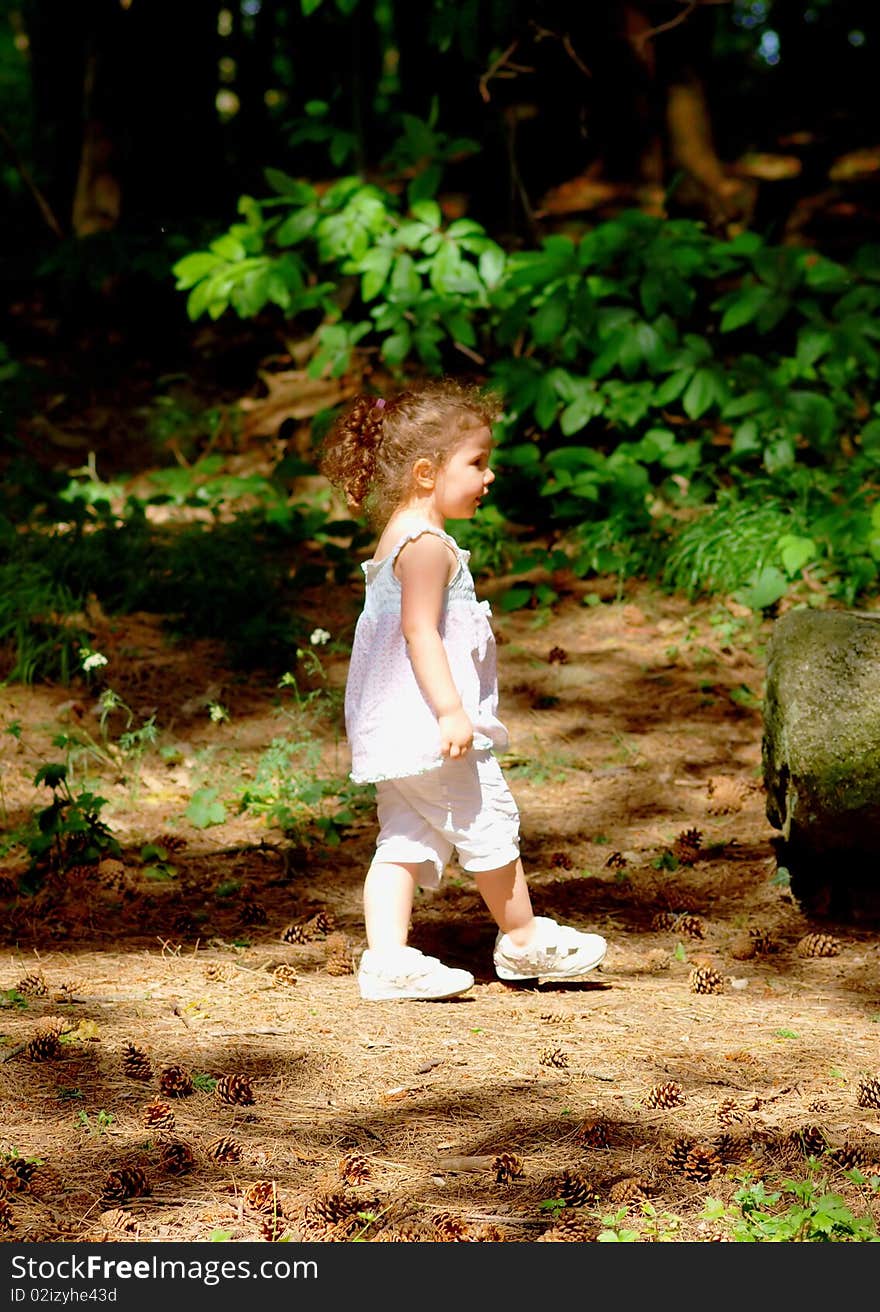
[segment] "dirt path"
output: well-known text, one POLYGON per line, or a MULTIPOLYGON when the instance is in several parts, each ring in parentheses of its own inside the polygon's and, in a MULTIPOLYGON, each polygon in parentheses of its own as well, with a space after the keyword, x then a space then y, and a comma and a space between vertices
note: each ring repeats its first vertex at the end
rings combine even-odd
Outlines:
MULTIPOLYGON (((350 968, 362 945, 360 886, 375 834, 371 809, 357 812, 335 846, 312 832, 293 843, 258 814, 236 814, 236 800, 280 734, 303 745, 294 767, 310 779, 346 776, 337 711, 357 590, 314 601, 313 620, 342 642, 319 651, 331 691, 297 712, 272 678, 232 674, 209 644, 169 644, 149 615, 104 624, 93 645, 110 658, 106 679, 143 722, 153 714, 160 738, 138 761, 76 757, 77 780, 97 784, 123 859, 76 872, 32 899, 13 894, 23 863, 9 853, 0 973, 0 1112, 8 1191, 0 1201, 5 1239, 27 1242, 86 1238, 202 1241, 218 1231, 230 1238, 535 1241, 593 1238, 603 1228, 683 1241, 729 1236, 729 1224, 703 1216, 709 1197, 730 1203, 743 1184, 763 1179, 768 1190, 808 1174, 807 1153, 819 1153, 818 1178, 858 1217, 878 1217, 878 1193, 846 1170, 880 1160, 880 1107, 859 1106, 859 1082, 878 1071, 878 936, 849 926, 809 924, 777 873, 760 783, 762 652, 769 626, 720 601, 694 607, 647 586, 569 581, 553 613, 496 611, 503 715, 512 733, 505 769, 522 811, 523 853, 537 910, 605 934, 611 944, 604 966, 583 984, 510 988, 491 974, 492 926, 468 877, 451 865, 440 892, 418 897, 412 943, 476 973, 473 993, 450 1004, 362 1004, 350 968), (196 789, 214 788, 227 820, 199 828, 186 815, 196 789), (802 956, 797 946, 810 931, 838 940, 836 956, 802 956), (145 1062, 124 1063, 128 1044, 143 1051, 145 1062)), ((52 738, 86 729, 101 744, 94 689, 14 686, 0 689, 2 712, 2 800, 9 829, 47 797, 30 785, 37 765, 60 757, 52 738)))

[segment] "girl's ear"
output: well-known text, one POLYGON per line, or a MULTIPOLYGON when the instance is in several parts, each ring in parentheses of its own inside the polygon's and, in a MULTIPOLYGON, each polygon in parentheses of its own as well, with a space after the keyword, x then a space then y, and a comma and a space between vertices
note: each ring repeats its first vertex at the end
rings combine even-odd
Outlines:
POLYGON ((436 478, 436 471, 433 463, 428 457, 421 457, 413 463, 412 473, 415 485, 424 489, 432 489, 436 478))

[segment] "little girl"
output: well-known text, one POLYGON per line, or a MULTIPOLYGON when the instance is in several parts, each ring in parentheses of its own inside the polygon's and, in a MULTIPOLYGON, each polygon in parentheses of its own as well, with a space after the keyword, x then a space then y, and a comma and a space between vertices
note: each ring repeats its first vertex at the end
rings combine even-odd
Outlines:
POLYGON ((506 748, 508 735, 497 715, 496 655, 488 602, 477 602, 465 552, 444 529, 447 520, 471 519, 491 487, 491 426, 498 414, 496 403, 474 390, 448 380, 424 384, 388 400, 360 395, 326 436, 321 457, 322 473, 345 492, 351 509, 363 508, 380 533, 373 559, 363 563, 367 596, 355 633, 345 697, 346 731, 352 754, 352 780, 376 783, 379 829, 376 851, 363 886, 367 948, 361 956, 358 979, 361 996, 366 1000, 451 998, 474 985, 471 972, 448 967, 407 944, 415 886, 436 887, 454 849, 498 926, 494 955, 495 972, 504 981, 577 977, 599 965, 606 952, 605 939, 534 915, 519 853, 519 812, 492 751, 506 748))

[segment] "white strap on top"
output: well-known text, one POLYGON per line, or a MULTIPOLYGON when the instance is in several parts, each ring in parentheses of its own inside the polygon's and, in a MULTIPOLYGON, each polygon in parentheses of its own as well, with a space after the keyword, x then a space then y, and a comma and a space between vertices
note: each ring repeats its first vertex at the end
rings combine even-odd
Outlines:
POLYGON ((389 556, 384 560, 390 560, 392 569, 401 550, 408 543, 427 533, 440 537, 450 548, 455 554, 457 561, 460 565, 462 552, 453 538, 442 530, 433 525, 425 524, 410 531, 396 544, 389 556))

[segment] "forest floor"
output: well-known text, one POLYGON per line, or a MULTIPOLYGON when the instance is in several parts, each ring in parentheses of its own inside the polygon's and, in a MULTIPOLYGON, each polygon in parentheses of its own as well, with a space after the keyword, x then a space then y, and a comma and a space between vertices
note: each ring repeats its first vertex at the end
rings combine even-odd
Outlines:
MULTIPOLYGON (((315 779, 347 776, 338 705, 360 596, 356 583, 312 593, 308 619, 332 635, 316 652, 327 678, 321 696, 283 701, 276 676, 233 672, 213 643, 170 641, 157 616, 91 617, 94 648, 108 657, 107 682, 139 718, 154 716, 160 739, 140 755, 74 753, 72 780, 108 799, 102 815, 121 845, 121 855, 51 881, 33 898, 13 892, 26 862, 6 855, 0 970, 0 1167, 6 1180, 2 1237, 15 1242, 87 1240, 198 1241, 209 1239, 587 1241, 603 1232, 650 1240, 704 1241, 730 1237, 740 1189, 783 1190, 778 1217, 796 1201, 784 1182, 813 1179, 816 1194, 837 1193, 852 1218, 879 1218, 880 1109, 859 1106, 858 1083, 879 1067, 880 936, 864 928, 809 921, 777 869, 761 783, 762 654, 771 627, 725 599, 694 604, 642 582, 568 580, 551 611, 496 612, 502 711, 512 742, 503 764, 522 813, 523 855, 537 911, 608 937, 606 961, 580 983, 508 986, 492 975, 493 926, 469 877, 452 864, 439 891, 417 897, 411 942, 476 975, 474 990, 449 1003, 363 1003, 352 972, 363 944, 360 893, 376 832, 371 806, 354 808, 350 824, 292 839, 234 802, 280 734, 301 745, 300 769, 315 779), (190 808, 195 791, 226 806, 221 823, 190 808), (798 945, 814 931, 836 955, 804 956, 798 945), (693 971, 703 966, 718 992, 696 992, 693 971), (225 1076, 245 1101, 222 1101, 225 1076), (130 1044, 145 1056, 125 1063, 130 1044)), ((97 690, 84 685, 2 686, 2 807, 10 827, 49 799, 32 781, 39 765, 59 758, 60 732, 102 746, 97 690)), ((497 599, 506 580, 477 580, 482 595, 497 599)))

